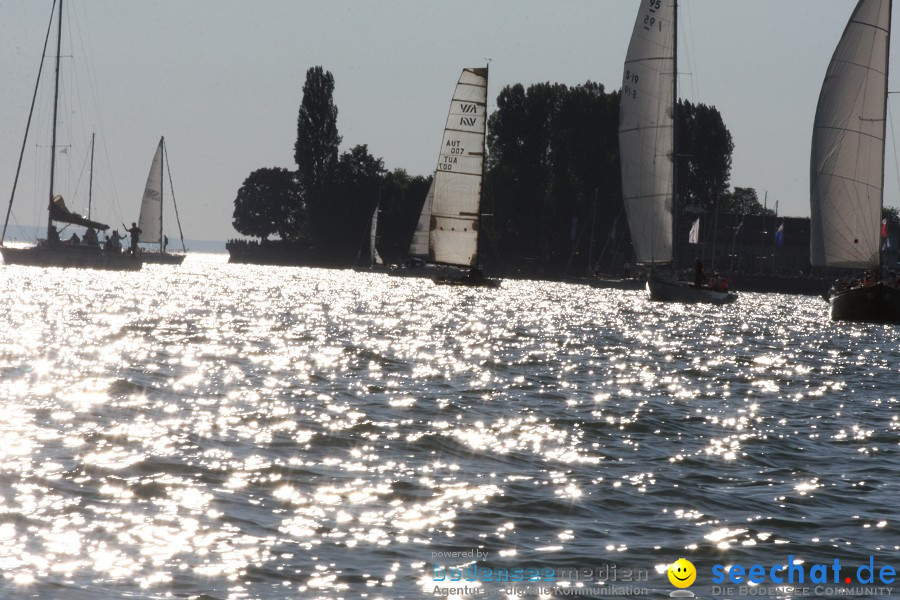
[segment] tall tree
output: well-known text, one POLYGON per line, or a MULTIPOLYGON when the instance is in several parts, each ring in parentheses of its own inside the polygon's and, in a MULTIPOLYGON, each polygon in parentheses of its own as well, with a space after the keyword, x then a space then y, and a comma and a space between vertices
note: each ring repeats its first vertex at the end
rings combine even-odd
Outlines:
POLYGON ((332 100, 335 85, 333 75, 317 65, 307 71, 297 125, 297 139, 295 145, 295 159, 300 180, 305 190, 312 236, 314 245, 321 250, 334 247, 332 236, 336 216, 333 204, 335 171, 338 163, 338 151, 341 140, 337 128, 337 108, 332 100))
POLYGON ((382 160, 371 155, 366 145, 357 145, 340 156, 333 175, 334 179, 327 189, 328 204, 321 206, 318 212, 319 220, 312 223, 317 249, 324 264, 339 265, 352 264, 359 254, 368 235, 368 224, 378 201, 384 168, 382 160))
POLYGON ((507 261, 525 258, 544 257, 550 252, 551 245, 541 220, 551 207, 548 193, 551 175, 551 138, 552 124, 566 89, 562 84, 541 83, 530 86, 527 90, 520 84, 508 86, 501 91, 497 99, 497 110, 490 116, 488 127, 489 168, 487 201, 494 215, 494 219, 485 219, 486 236, 507 261))
POLYGON ((277 235, 283 240, 298 239, 304 230, 305 216, 302 188, 295 172, 282 168, 262 168, 254 171, 247 177, 238 192, 234 202, 233 225, 236 231, 242 234, 265 239, 272 235, 277 235))
POLYGON ((756 215, 763 215, 772 216, 775 214, 773 210, 763 206, 760 202, 756 190, 752 188, 735 187, 733 192, 725 194, 722 198, 719 209, 720 213, 727 214, 756 215))
POLYGON ((714 210, 715 203, 728 193, 730 179, 732 155, 734 146, 732 138, 719 112, 715 107, 702 104, 694 104, 683 100, 679 102, 678 114, 677 148, 678 156, 678 203, 682 210, 686 207, 714 210))

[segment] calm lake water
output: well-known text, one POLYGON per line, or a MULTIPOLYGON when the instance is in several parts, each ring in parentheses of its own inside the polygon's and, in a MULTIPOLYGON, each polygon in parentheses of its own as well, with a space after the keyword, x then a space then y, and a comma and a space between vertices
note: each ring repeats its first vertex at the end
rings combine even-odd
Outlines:
POLYGON ((669 597, 668 564, 683 556, 697 567, 697 597, 728 597, 712 587, 714 565, 783 565, 791 558, 805 570, 840 559, 842 579, 873 558, 876 580, 864 592, 887 597, 900 591, 876 590, 878 569, 887 564, 900 571, 900 440, 898 327, 831 323, 820 298, 745 293, 735 305, 722 307, 651 304, 643 293, 546 282, 506 281, 498 291, 437 287, 427 280, 348 271, 227 265, 223 255, 190 255, 181 268, 150 266, 135 274, 0 267, 0 598, 423 598, 435 595, 553 598, 581 588, 587 597, 604 598, 616 591, 669 597), (554 569, 555 582, 450 582, 449 576, 471 569, 554 569), (589 579, 580 582, 559 579, 560 570, 573 568, 589 579))

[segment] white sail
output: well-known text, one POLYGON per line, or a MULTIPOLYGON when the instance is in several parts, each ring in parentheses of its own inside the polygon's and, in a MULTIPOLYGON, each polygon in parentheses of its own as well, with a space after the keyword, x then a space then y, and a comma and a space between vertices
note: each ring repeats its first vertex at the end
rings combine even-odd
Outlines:
POLYGON ((141 230, 141 242, 160 242, 162 238, 162 225, 161 221, 162 209, 163 159, 163 139, 161 139, 153 159, 147 180, 141 205, 138 226, 141 230))
POLYGON ((623 197, 637 262, 645 264, 672 262, 672 229, 674 145, 674 105, 676 100, 673 79, 676 75, 675 20, 676 0, 641 0, 626 58, 620 104, 619 136, 623 197))
POLYGON ((379 206, 377 204, 371 220, 370 239, 370 257, 374 265, 384 265, 383 261, 378 252, 376 247, 379 206))
POLYGON ((427 259, 429 255, 429 242, 433 201, 434 197, 435 182, 433 178, 431 183, 424 202, 423 206, 408 252, 410 256, 422 257, 427 259))
POLYGON ((811 158, 811 263, 816 266, 866 268, 878 266, 884 166, 884 145, 890 17, 890 0, 859 0, 829 64, 819 98, 814 124, 811 158))
POLYGON ((477 266, 478 235, 486 123, 487 68, 463 69, 453 96, 443 138, 434 180, 434 193, 430 223, 429 259, 434 262, 463 266, 477 266))

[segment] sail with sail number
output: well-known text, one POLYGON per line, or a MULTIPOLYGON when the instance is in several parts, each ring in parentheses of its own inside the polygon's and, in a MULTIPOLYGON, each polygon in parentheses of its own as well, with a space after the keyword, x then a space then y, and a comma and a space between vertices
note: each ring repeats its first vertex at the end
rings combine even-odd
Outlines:
POLYGON ((468 68, 463 70, 454 92, 445 128, 434 178, 434 192, 429 230, 429 261, 437 263, 476 268, 478 259, 478 237, 484 156, 488 72, 486 68, 468 68))
POLYGON ((656 0, 641 3, 626 56, 620 104, 619 136, 624 204, 637 262, 643 264, 668 263, 672 261, 672 225, 674 166, 674 118, 676 62, 675 51, 675 0, 656 0))

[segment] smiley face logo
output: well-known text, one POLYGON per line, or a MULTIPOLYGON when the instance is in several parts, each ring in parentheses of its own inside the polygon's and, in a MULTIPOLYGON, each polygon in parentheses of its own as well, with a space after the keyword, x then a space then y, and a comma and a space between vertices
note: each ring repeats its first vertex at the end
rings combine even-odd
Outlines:
POLYGON ((670 583, 677 588, 686 588, 693 584, 696 578, 697 573, 693 563, 683 558, 681 558, 671 564, 667 572, 670 583))

